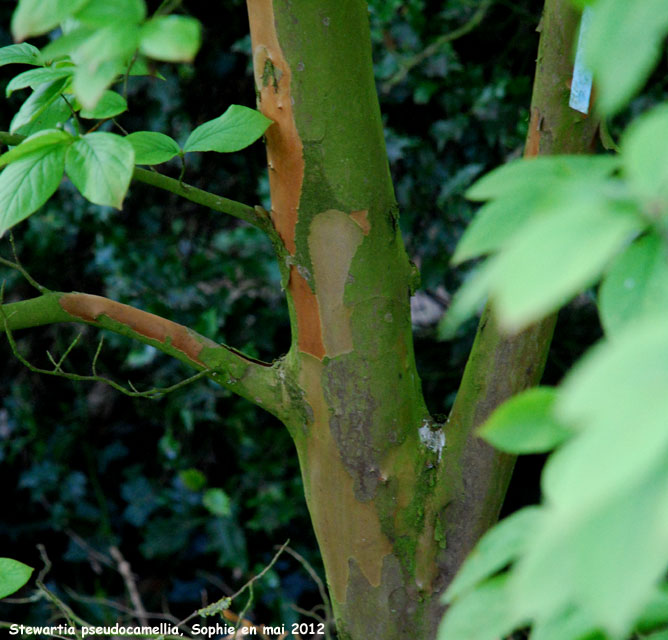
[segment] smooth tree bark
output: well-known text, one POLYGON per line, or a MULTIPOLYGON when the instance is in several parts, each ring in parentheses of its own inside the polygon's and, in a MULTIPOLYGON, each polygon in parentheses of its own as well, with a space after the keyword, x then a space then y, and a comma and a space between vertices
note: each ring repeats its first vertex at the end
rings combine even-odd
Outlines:
MULTIPOLYGON (((343 640, 433 640, 443 611, 439 598, 479 536, 497 519, 515 460, 495 451, 475 436, 475 428, 506 398, 540 381, 555 319, 551 318, 515 336, 501 336, 490 308, 484 312, 452 413, 444 425, 433 420, 425 404, 413 352, 409 300, 420 279, 402 244, 372 69, 367 7, 363 0, 247 0, 258 106, 274 123, 265 134, 272 205, 270 213, 197 190, 138 169, 134 178, 243 219, 267 232, 275 244, 290 314, 292 340, 289 352, 271 364, 259 362, 225 345, 217 344, 178 324, 98 296, 40 290, 40 297, 2 306, 2 319, 10 337, 13 330, 59 322, 78 322, 112 330, 164 351, 277 416, 290 431, 300 463, 305 495, 323 559, 338 635, 343 640)), ((597 122, 567 108, 572 49, 578 17, 566 0, 548 0, 544 12, 526 155, 588 151, 593 141, 597 122)))

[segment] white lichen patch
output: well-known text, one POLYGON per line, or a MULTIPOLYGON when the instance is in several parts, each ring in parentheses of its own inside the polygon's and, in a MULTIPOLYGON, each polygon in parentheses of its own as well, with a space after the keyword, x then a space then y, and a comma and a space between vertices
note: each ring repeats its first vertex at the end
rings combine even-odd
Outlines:
POLYGON ((422 425, 419 430, 419 435, 421 443, 430 450, 437 453, 439 463, 442 456, 442 451, 445 446, 446 439, 445 434, 442 428, 436 429, 432 429, 432 424, 428 419, 424 419, 422 425))

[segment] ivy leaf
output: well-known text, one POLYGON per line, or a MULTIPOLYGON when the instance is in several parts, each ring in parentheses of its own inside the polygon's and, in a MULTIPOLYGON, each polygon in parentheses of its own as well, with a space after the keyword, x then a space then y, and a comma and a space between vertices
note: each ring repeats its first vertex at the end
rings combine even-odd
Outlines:
POLYGON ((615 335, 630 322, 652 314, 665 316, 668 312, 668 263, 665 247, 660 237, 652 233, 634 242, 614 261, 599 290, 598 305, 602 323, 607 335, 615 335))
POLYGON ((239 105, 231 105, 224 114, 217 118, 201 125, 192 132, 185 143, 184 151, 204 151, 233 152, 247 147, 263 135, 265 131, 273 122, 258 111, 239 105))
POLYGON ((43 34, 58 26, 61 22, 84 7, 90 0, 19 0, 18 5, 12 17, 11 30, 15 40, 21 41, 30 36, 34 36, 43 34))
POLYGON ((63 175, 66 147, 63 143, 39 148, 15 161, 4 169, 0 176, 0 234, 33 213, 46 202, 58 187, 63 175))
POLYGON ((32 45, 27 43, 21 43, 0 48, 0 66, 11 64, 27 64, 35 66, 41 66, 43 62, 39 49, 32 45))
POLYGON ((0 558, 0 598, 3 598, 14 593, 27 583, 34 569, 18 561, 8 558, 0 558))
POLYGON ((206 490, 203 496, 202 501, 203 504, 213 515, 222 517, 231 515, 231 505, 230 500, 226 493, 221 488, 212 488, 206 490))
POLYGON ((505 518, 483 535, 465 561, 455 578, 446 591, 443 601, 450 603, 461 597, 485 579, 491 577, 520 556, 532 534, 541 515, 541 510, 537 507, 527 507, 505 518))
POLYGON ((10 132, 15 133, 21 128, 39 118, 48 107, 58 99, 68 82, 68 79, 64 78, 42 85, 37 88, 22 105, 12 120, 10 126, 10 132))
POLYGON ((6 88, 6 96, 8 97, 15 91, 29 87, 34 88, 42 84, 54 81, 63 78, 67 78, 71 76, 73 72, 73 68, 69 67, 61 68, 46 67, 26 71, 14 77, 8 84, 6 88))
POLYGON ((593 71, 598 90, 597 105, 605 115, 614 115, 641 88, 660 57, 664 38, 668 29, 668 4, 663 0, 645 0, 636 3, 625 0, 600 0, 593 8, 594 14, 589 32, 585 51, 587 63, 593 71))
POLYGON ((119 94, 113 91, 106 90, 94 108, 90 109, 81 109, 80 114, 83 118, 92 119, 104 119, 113 117, 126 111, 128 107, 125 99, 119 94))
POLYGON ((68 176, 83 196, 95 204, 112 206, 120 209, 131 179, 134 166, 134 151, 131 144, 118 135, 107 133, 95 132, 78 139, 69 147, 66 158, 66 171, 68 176))
POLYGON ((557 394, 555 388, 539 387, 528 390, 513 397, 497 408, 478 431, 479 435, 496 448, 509 453, 522 454, 546 452, 556 447, 572 435, 572 431, 561 424, 554 416, 552 410, 557 394))
POLYGON ((181 150, 177 142, 168 136, 162 133, 146 131, 131 133, 126 138, 133 146, 135 153, 135 163, 142 165, 153 165, 163 163, 180 154, 181 150))
POLYGON ((151 19, 142 26, 139 46, 142 53, 151 58, 171 62, 189 62, 193 60, 201 44, 201 25, 197 20, 184 16, 172 15, 168 16, 161 16, 151 19))
POLYGON ((51 129, 39 132, 25 139, 18 145, 0 156, 0 168, 17 160, 41 148, 61 144, 66 144, 72 141, 73 137, 69 133, 56 129, 51 129))

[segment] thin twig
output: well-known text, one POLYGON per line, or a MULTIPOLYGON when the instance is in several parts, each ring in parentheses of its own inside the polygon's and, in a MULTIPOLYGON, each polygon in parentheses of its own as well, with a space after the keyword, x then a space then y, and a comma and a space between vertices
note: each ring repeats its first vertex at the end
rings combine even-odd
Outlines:
POLYGON ((127 560, 123 556, 119 548, 112 545, 109 549, 110 554, 117 564, 117 569, 123 579, 131 601, 137 613, 136 616, 142 626, 148 626, 148 618, 147 613, 140 596, 137 586, 135 578, 132 572, 131 567, 127 560))

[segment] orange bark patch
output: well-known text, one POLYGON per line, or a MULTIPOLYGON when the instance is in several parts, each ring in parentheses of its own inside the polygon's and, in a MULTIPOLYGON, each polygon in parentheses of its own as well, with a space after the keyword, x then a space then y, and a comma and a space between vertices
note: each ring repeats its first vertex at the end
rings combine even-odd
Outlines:
POLYGON ((289 286, 295 307, 298 329, 298 346, 300 351, 313 355, 321 361, 325 354, 325 348, 323 344, 318 301, 308 284, 298 271, 297 267, 293 265, 291 269, 289 286))
POLYGON ((357 250, 363 239, 363 232, 355 221, 346 213, 335 210, 327 210, 316 215, 311 223, 308 241, 316 287, 316 294, 319 307, 323 339, 326 355, 332 357, 354 350, 351 323, 351 309, 344 304, 344 293, 349 274, 350 266, 357 250))
POLYGON ((532 109, 528 135, 524 155, 526 157, 531 157, 539 155, 540 147, 540 143, 542 118, 537 108, 532 109))
POLYGON ((371 225, 368 219, 368 210, 361 210, 357 211, 352 211, 349 216, 356 222, 363 231, 364 235, 368 235, 371 229, 371 225))
MULTIPOLYGON (((63 295, 59 301, 60 306, 69 314, 87 322, 96 322, 100 316, 105 316, 128 327, 132 331, 145 337, 163 343, 167 343, 196 362, 203 365, 198 358, 199 354, 205 345, 205 340, 201 337, 195 337, 191 331, 184 326, 161 317, 96 295, 75 293, 63 295)), ((207 340, 212 346, 216 346, 214 342, 207 340)))
POLYGON ((317 537, 319 541, 327 574, 327 579, 334 597, 339 604, 345 603, 349 573, 349 560, 354 559, 370 586, 377 587, 381 584, 383 559, 392 553, 392 544, 382 531, 377 513, 373 502, 359 502, 354 495, 354 482, 344 465, 330 429, 329 420, 330 412, 323 393, 322 385, 323 363, 308 357, 302 358, 302 369, 300 373, 300 383, 314 414, 314 421, 309 437, 303 470, 308 504, 317 537))
POLYGON ((256 87, 259 93, 259 109, 275 123, 266 132, 267 149, 272 207, 272 220, 286 247, 291 254, 295 253, 295 233, 304 171, 303 146, 296 127, 292 105, 291 84, 291 70, 282 52, 276 31, 272 0, 248 0, 247 4, 249 16, 256 87))

